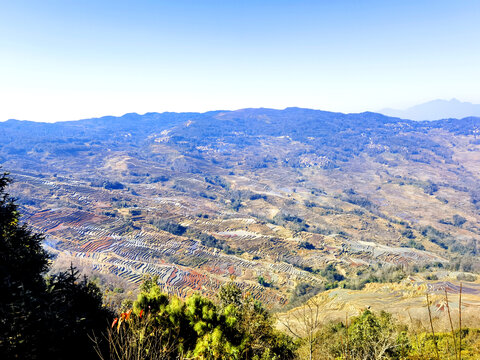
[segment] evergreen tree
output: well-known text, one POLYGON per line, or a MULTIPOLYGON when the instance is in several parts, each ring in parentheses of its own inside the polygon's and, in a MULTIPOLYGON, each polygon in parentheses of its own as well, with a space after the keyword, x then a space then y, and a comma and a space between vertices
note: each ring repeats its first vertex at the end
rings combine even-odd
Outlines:
POLYGON ((32 232, 26 225, 19 222, 20 216, 13 198, 4 190, 11 180, 6 172, 0 176, 0 353, 2 359, 82 359, 91 358, 96 354, 90 336, 103 330, 111 315, 102 305, 102 297, 99 289, 85 278, 79 282, 77 271, 72 267, 69 271, 54 275, 47 279, 43 278, 48 268, 49 256, 42 247, 43 236, 32 232))
POLYGON ((218 305, 208 299, 197 294, 188 297, 185 302, 175 297, 170 297, 162 293, 156 282, 157 278, 148 277, 141 287, 142 291, 133 305, 133 309, 123 313, 115 320, 107 336, 110 346, 109 358, 105 355, 102 359, 179 359, 183 358, 211 360, 236 359, 268 360, 293 359, 296 347, 290 338, 274 329, 270 315, 261 305, 249 296, 244 296, 236 284, 230 283, 220 289, 218 305))
POLYGON ((41 246, 42 236, 31 232, 25 225, 19 225, 19 214, 14 200, 6 193, 5 188, 11 181, 6 172, 0 176, 0 292, 1 296, 0 305, 0 351, 7 357, 29 358, 31 353, 38 353, 42 346, 43 335, 38 323, 45 299, 46 289, 44 280, 42 276, 48 268, 48 255, 41 246))

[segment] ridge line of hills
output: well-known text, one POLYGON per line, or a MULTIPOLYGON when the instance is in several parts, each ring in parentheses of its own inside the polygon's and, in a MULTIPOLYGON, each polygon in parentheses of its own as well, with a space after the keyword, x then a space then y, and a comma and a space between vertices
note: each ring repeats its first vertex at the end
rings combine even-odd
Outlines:
MULTIPOLYGON (((168 111, 162 112, 148 112, 141 114, 134 112, 126 113, 120 116, 106 115, 104 116, 72 120, 51 122, 39 121, 33 121, 26 119, 8 119, 0 123, 12 123, 16 122, 27 123, 50 124, 72 124, 80 122, 85 123, 89 123, 93 121, 97 121, 101 122, 106 121, 122 119, 128 119, 130 120, 142 118, 158 118, 164 116, 174 115, 197 116, 214 116, 223 113, 233 113, 266 112, 270 113, 275 112, 304 111, 314 112, 320 114, 332 114, 348 116, 361 116, 369 114, 382 116, 386 118, 398 119, 404 121, 423 121, 419 118, 414 119, 403 116, 402 110, 388 109, 383 109, 379 111, 367 111, 356 113, 348 113, 328 111, 319 109, 304 108, 298 107, 288 107, 284 109, 264 108, 246 108, 234 110, 215 110, 203 112, 172 112, 168 111), (399 115, 392 115, 397 111, 399 115)), ((422 120, 432 122, 454 119, 461 120, 468 118, 480 117, 476 115, 470 115, 461 117, 449 116, 445 116, 434 119, 426 118, 422 120)), ((408 109, 403 113, 408 115, 408 109)), ((430 103, 435 103, 435 101, 431 101, 430 103)))
POLYGON ((446 118, 462 118, 470 116, 480 116, 480 104, 473 104, 469 102, 462 102, 454 98, 450 100, 445 100, 437 99, 413 106, 403 110, 393 109, 383 109, 378 112, 390 116, 412 119, 413 120, 436 120, 446 118))

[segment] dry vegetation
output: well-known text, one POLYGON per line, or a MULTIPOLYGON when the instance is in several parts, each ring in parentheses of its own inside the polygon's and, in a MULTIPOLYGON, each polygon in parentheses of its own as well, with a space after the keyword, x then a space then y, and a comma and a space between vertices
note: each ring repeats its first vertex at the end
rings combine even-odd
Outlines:
MULTIPOLYGON (((19 199, 24 218, 34 229, 47 233, 46 246, 64 262, 81 263, 85 271, 97 274, 113 274, 129 284, 138 284, 145 273, 159 275, 160 285, 170 293, 184 298, 198 291, 212 297, 233 275, 243 289, 270 306, 289 304, 330 288, 338 288, 318 296, 337 294, 338 306, 354 306, 357 312, 369 304, 368 294, 378 297, 391 292, 408 292, 416 286, 425 287, 435 280, 425 280, 426 272, 414 280, 405 278, 426 264, 446 272, 438 277, 442 280, 457 271, 476 272, 480 264, 476 262, 476 243, 480 233, 480 222, 477 205, 479 143, 474 132, 478 119, 461 127, 447 121, 424 124, 414 123, 365 114, 350 118, 345 115, 316 113, 294 109, 276 113, 265 110, 203 114, 147 115, 129 123, 128 117, 117 120, 93 120, 81 127, 72 123, 57 131, 53 126, 48 140, 32 133, 24 145, 10 141, 14 130, 5 129, 0 155, 3 166, 12 172, 15 182, 11 190, 19 199), (379 265, 404 269, 402 278, 369 277, 379 265), (367 285, 387 281, 398 285, 367 285), (299 284, 308 290, 296 295, 299 284), (340 288, 362 289, 360 293, 340 288)), ((378 309, 403 311, 414 298, 399 296, 388 300, 395 304, 391 310, 386 305, 378 309)))

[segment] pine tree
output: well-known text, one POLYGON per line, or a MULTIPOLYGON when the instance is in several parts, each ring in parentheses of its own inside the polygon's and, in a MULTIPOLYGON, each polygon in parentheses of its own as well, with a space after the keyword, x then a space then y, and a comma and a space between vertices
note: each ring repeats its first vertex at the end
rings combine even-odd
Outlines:
POLYGON ((35 353, 42 345, 42 334, 38 325, 38 316, 41 311, 46 288, 44 280, 42 276, 48 268, 48 255, 41 246, 42 236, 31 232, 26 225, 19 224, 19 214, 13 198, 4 190, 11 181, 6 172, 0 176, 0 292, 1 296, 0 305, 0 349, 6 357, 15 356, 22 358, 28 358, 30 353, 35 353))
POLYGON ((96 353, 90 337, 95 332, 103 331, 111 316, 109 311, 102 307, 102 297, 99 288, 87 279, 79 280, 78 273, 72 266, 68 271, 45 278, 48 267, 49 256, 42 246, 43 236, 32 232, 25 224, 20 224, 20 216, 14 200, 6 191, 6 187, 11 181, 7 173, 0 174, 0 355, 2 359, 79 359, 92 358, 96 353))

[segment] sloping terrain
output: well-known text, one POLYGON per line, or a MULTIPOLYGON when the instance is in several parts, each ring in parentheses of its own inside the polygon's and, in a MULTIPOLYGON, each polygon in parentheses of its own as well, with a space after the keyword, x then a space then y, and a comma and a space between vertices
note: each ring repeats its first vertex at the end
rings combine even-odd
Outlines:
POLYGON ((233 277, 249 292, 268 304, 288 304, 298 284, 329 287, 329 283, 354 279, 373 266, 457 266, 461 270, 477 270, 477 240, 480 235, 480 161, 479 118, 453 119, 431 122, 416 122, 387 117, 374 113, 344 114, 294 108, 284 110, 252 109, 204 113, 128 114, 120 118, 110 117, 52 124, 11 121, 0 123, 0 163, 16 180, 9 190, 19 198, 23 219, 36 229, 47 234, 45 242, 52 252, 80 261, 95 271, 114 274, 137 284, 145 273, 157 274, 168 291, 183 296, 199 291, 213 296, 221 284, 233 277))
MULTIPOLYGON (((311 319, 318 313, 319 324, 323 325, 333 322, 342 322, 360 314, 367 309, 376 312, 385 311, 392 314, 400 323, 407 325, 415 332, 430 332, 430 327, 426 296, 429 292, 430 309, 434 326, 437 331, 450 331, 449 312, 456 329, 458 327, 460 282, 456 279, 457 273, 438 272, 439 281, 429 281, 420 276, 411 276, 396 284, 368 284, 363 290, 336 289, 329 290, 316 296, 309 301, 309 306, 301 306, 284 313, 278 314, 278 324, 280 328, 288 326, 299 331, 305 328, 304 315, 311 319)), ((480 284, 476 282, 462 282, 462 325, 468 327, 477 327, 480 320, 478 309, 480 305, 480 284)))

